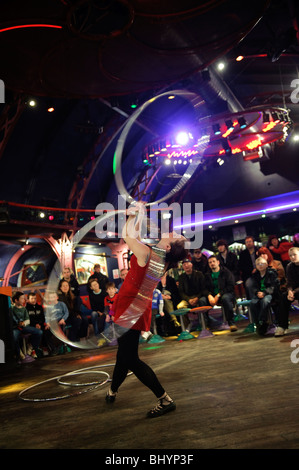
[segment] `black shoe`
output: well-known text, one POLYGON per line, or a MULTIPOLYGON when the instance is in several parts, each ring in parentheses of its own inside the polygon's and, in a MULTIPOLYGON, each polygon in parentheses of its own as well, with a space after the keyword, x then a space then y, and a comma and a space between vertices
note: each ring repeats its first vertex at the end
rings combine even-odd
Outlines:
POLYGON ((258 326, 257 324, 257 328, 256 332, 257 330, 258 335, 263 336, 265 336, 266 333, 268 328, 268 323, 264 322, 259 322, 258 326))
POLYGON ((105 399, 106 402, 109 403, 113 403, 115 401, 116 395, 111 395, 107 392, 105 399))
POLYGON ((160 399, 156 407, 155 407, 147 413, 147 417, 149 418, 153 418, 161 416, 164 414, 168 412, 176 409, 176 404, 172 400, 167 404, 163 404, 163 399, 160 399))

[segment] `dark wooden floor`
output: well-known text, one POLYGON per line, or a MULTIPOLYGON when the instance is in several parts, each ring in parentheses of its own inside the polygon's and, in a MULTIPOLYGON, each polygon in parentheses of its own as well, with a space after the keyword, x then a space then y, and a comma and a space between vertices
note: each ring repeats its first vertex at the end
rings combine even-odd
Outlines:
MULTIPOLYGON (((291 360, 292 351, 295 361, 299 356, 299 316, 291 315, 290 333, 281 338, 268 337, 260 338, 255 333, 249 334, 243 332, 247 322, 238 323, 239 329, 236 333, 219 333, 212 338, 196 339, 180 342, 170 337, 162 344, 140 344, 140 356, 153 367, 164 387, 177 404, 177 410, 157 419, 150 420, 145 418, 146 411, 156 403, 155 397, 133 376, 127 377, 113 405, 107 405, 104 399, 108 384, 86 393, 57 401, 29 402, 19 399, 19 393, 27 387, 78 369, 115 363, 116 347, 110 347, 91 351, 76 350, 62 356, 44 358, 18 368, 1 365, 0 449, 7 449, 216 449, 299 449, 299 402, 298 398, 299 364, 291 360), (292 341, 298 339, 297 347, 292 341)), ((55 379, 27 391, 23 398, 46 398, 77 392, 79 388, 59 385, 55 379)), ((81 375, 75 379, 86 381, 103 379, 104 375, 94 373, 81 375)), ((109 366, 98 369, 111 374, 114 367, 109 366)))

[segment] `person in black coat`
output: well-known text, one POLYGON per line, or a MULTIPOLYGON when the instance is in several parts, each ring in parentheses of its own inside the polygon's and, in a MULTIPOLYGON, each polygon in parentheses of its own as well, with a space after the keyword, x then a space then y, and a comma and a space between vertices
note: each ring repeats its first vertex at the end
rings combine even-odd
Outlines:
POLYGON ((62 280, 65 280, 70 284, 71 290, 75 297, 81 296, 80 295, 80 291, 79 284, 73 273, 72 269, 69 267, 65 267, 62 272, 62 280))
POLYGON ((227 268, 234 275, 235 283, 240 279, 240 275, 238 258, 236 254, 228 250, 228 245, 226 241, 227 240, 220 239, 222 240, 217 241, 216 245, 218 249, 219 253, 218 252, 217 258, 220 262, 220 266, 227 268))
POLYGON ((286 332, 288 328, 289 318, 289 313, 291 305, 295 300, 299 301, 299 247, 293 247, 289 249, 289 254, 291 262, 288 264, 286 269, 287 291, 283 293, 281 298, 280 307, 277 313, 277 322, 278 324, 277 329, 275 332, 275 336, 283 336, 286 332))
POLYGON ((222 305, 224 310, 225 317, 229 325, 232 332, 238 330, 234 322, 234 309, 235 295, 234 290, 235 282, 233 274, 226 268, 220 265, 220 262, 214 254, 208 258, 210 272, 206 273, 205 278, 206 288, 208 292, 207 298, 208 304, 213 307, 217 305, 222 305))
MULTIPOLYGON (((193 267, 191 260, 187 258, 183 260, 182 266, 185 272, 179 276, 179 291, 180 301, 177 307, 178 309, 183 308, 188 308, 192 309, 197 307, 202 306, 208 305, 206 299, 207 292, 205 286, 205 277, 201 271, 196 271, 193 267)), ((193 323, 192 317, 187 315, 186 320, 189 319, 189 323, 187 328, 190 332, 195 326, 193 323)), ((209 326, 213 320, 206 314, 206 319, 209 326)))
POLYGON ((89 294, 93 291, 91 290, 90 285, 90 281, 93 279, 97 279, 101 290, 106 292, 106 285, 109 281, 109 278, 101 272, 101 268, 100 264, 95 264, 94 267, 94 273, 89 277, 87 285, 87 290, 89 294))
POLYGON ((280 285, 277 273, 277 271, 269 267, 266 259, 259 257, 256 261, 256 271, 252 276, 252 288, 254 295, 251 301, 250 307, 257 330, 257 333, 263 336, 266 332, 268 327, 267 318, 269 309, 272 303, 276 303, 279 302, 280 296, 280 285))
POLYGON ((185 272, 179 276, 179 294, 181 301, 178 306, 178 308, 194 308, 201 305, 205 305, 204 301, 205 301, 206 292, 205 283, 205 279, 203 273, 194 269, 192 262, 188 259, 184 259, 182 265, 185 272))
POLYGON ((195 270, 200 271, 204 274, 208 271, 208 259, 206 255, 202 253, 202 252, 201 248, 197 248, 193 250, 192 263, 195 270))

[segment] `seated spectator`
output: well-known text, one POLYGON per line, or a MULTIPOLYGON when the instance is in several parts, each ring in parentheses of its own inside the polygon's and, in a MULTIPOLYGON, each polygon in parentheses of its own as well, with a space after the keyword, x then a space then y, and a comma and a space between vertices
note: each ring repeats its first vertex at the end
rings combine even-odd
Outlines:
POLYGON ((299 233, 295 233, 297 234, 294 234, 293 239, 293 246, 295 247, 299 247, 299 233))
POLYGON ((288 250, 294 245, 292 243, 287 241, 288 240, 283 240, 279 241, 276 235, 271 235, 268 240, 268 242, 267 246, 271 251, 273 255, 274 259, 281 260, 282 263, 285 268, 290 261, 288 250))
MULTIPOLYGON (((68 309, 65 303, 58 300, 58 292, 48 292, 44 300, 44 304, 46 309, 46 322, 51 328, 52 322, 57 324, 65 334, 66 322, 69 315, 68 309)), ((54 356, 60 353, 60 352, 65 353, 65 347, 64 343, 60 340, 53 334, 52 335, 49 340, 49 347, 50 355, 54 356)))
POLYGON ((117 287, 118 289, 118 291, 121 287, 128 272, 128 269, 126 268, 122 268, 120 271, 120 279, 121 279, 117 287))
POLYGON ((163 309, 164 305, 164 300, 163 302, 162 294, 160 290, 156 288, 153 292, 152 309, 152 314, 150 330, 153 335, 154 333, 155 327, 155 323, 157 328, 157 333, 162 336, 165 336, 165 326, 163 321, 164 313, 163 309), (157 318, 158 315, 160 315, 160 318, 157 318), (160 320, 162 321, 157 321, 160 320))
POLYGON ((66 326, 66 322, 69 316, 69 312, 66 304, 58 300, 58 293, 54 292, 48 292, 45 299, 46 315, 46 320, 50 325, 52 321, 57 323, 62 329, 66 326))
POLYGON ((44 309, 42 305, 38 304, 36 295, 34 292, 28 294, 28 298, 26 308, 29 314, 30 321, 30 325, 38 329, 42 330, 43 335, 42 336, 42 340, 41 344, 43 351, 43 355, 47 355, 47 351, 49 354, 51 340, 53 335, 52 335, 49 324, 46 323, 45 318, 44 309))
POLYGON ((101 272, 101 269, 100 264, 96 263, 94 266, 94 273, 89 277, 87 285, 87 289, 88 293, 91 293, 90 281, 93 279, 97 279, 98 282, 101 290, 104 291, 105 291, 107 282, 109 282, 109 281, 108 277, 101 272))
MULTIPOLYGON (((12 318, 13 333, 15 348, 16 358, 19 362, 21 358, 20 339, 21 334, 30 334, 30 341, 32 345, 33 349, 31 352, 32 357, 36 358, 42 338, 42 331, 30 325, 30 321, 29 314, 25 306, 25 296, 23 292, 17 291, 12 297, 12 302, 13 304, 10 308, 10 314, 12 318)), ((40 351, 40 352, 42 356, 42 352, 40 351)))
MULTIPOLYGON (((180 323, 178 321, 176 316, 171 313, 179 307, 176 306, 180 303, 180 298, 178 288, 175 279, 166 273, 162 277, 160 281, 157 286, 157 289, 161 292, 163 301, 163 309, 165 316, 165 324, 169 324, 169 322, 173 322, 173 325, 175 328, 180 327, 180 323)), ((167 325, 166 330, 167 332, 172 329, 170 324, 169 327, 167 325)))
POLYGON ((65 267, 62 272, 62 280, 64 280, 68 281, 71 287, 71 289, 72 293, 77 297, 81 295, 80 294, 79 284, 73 273, 72 269, 69 267, 65 267))
POLYGON ((250 302, 251 310, 258 334, 262 336, 266 333, 268 326, 268 313, 272 303, 279 302, 279 282, 277 272, 269 267, 267 262, 262 256, 256 259, 256 271, 252 276, 252 284, 254 295, 250 302))
MULTIPOLYGON (((207 293, 205 283, 205 278, 202 272, 193 269, 193 263, 188 259, 184 259, 182 265, 184 272, 179 277, 179 293, 181 300, 177 306, 178 309, 183 308, 188 308, 192 309, 201 306, 207 305, 206 296, 207 293)), ((189 324, 187 328, 190 332, 194 327, 193 320, 189 320, 189 324)), ((206 318, 209 325, 212 321, 207 314, 206 318)), ((192 318, 187 315, 187 318, 192 318)))
POLYGON ((287 332, 289 321, 289 312, 291 304, 296 300, 299 300, 299 247, 293 247, 289 250, 289 254, 291 262, 287 265, 286 272, 286 278, 287 282, 286 285, 287 291, 282 294, 280 308, 278 312, 277 320, 278 326, 275 332, 275 336, 283 336, 287 332))
POLYGON ((247 299, 250 300, 253 296, 253 292, 251 288, 252 279, 251 278, 252 274, 256 271, 255 262, 257 256, 254 242, 254 238, 251 236, 247 236, 245 239, 245 244, 246 248, 242 251, 239 256, 239 269, 241 277, 244 287, 247 299))
POLYGON ((106 318, 106 322, 110 322, 110 323, 114 321, 114 302, 116 301, 117 297, 118 296, 116 287, 114 282, 108 282, 106 285, 106 291, 108 295, 104 298, 104 303, 106 318))
POLYGON ((219 252, 216 258, 220 261, 220 265, 227 268, 234 275, 235 283, 240 279, 239 265, 238 258, 236 254, 228 250, 228 245, 226 241, 226 240, 221 239, 216 242, 216 246, 217 246, 219 252))
POLYGON ((208 258, 209 267, 211 272, 206 273, 205 278, 206 284, 206 288, 208 292, 206 305, 210 305, 213 307, 217 305, 222 305, 226 320, 228 323, 232 332, 237 331, 237 327, 234 321, 234 308, 235 296, 234 289, 235 283, 233 274, 226 268, 220 265, 220 262, 214 254, 208 258))
POLYGON ((208 259, 206 255, 202 253, 202 252, 201 248, 197 248, 193 250, 192 263, 195 270, 200 271, 204 274, 208 271, 208 259))
POLYGON ((69 340, 75 342, 87 336, 88 324, 87 318, 80 314, 80 302, 79 298, 74 295, 71 290, 71 287, 68 281, 61 279, 58 285, 58 297, 59 301, 64 302, 68 309, 69 315, 67 321, 67 323, 70 327, 68 336, 69 340))
POLYGON ((272 254, 268 248, 264 246, 258 249, 257 254, 262 257, 268 262, 268 266, 273 269, 277 271, 279 281, 281 290, 284 288, 286 281, 285 274, 285 270, 281 262, 282 261, 276 260, 274 259, 272 254))
MULTIPOLYGON (((69 314, 68 309, 65 303, 58 300, 58 292, 47 292, 44 303, 46 315, 46 321, 49 325, 51 329, 55 328, 55 323, 59 326, 65 335, 67 325, 67 321, 69 314)), ((51 338, 49 343, 50 349, 50 355, 54 356, 58 354, 63 354, 72 350, 66 346, 66 344, 57 337, 54 333, 51 338)))
POLYGON ((97 336, 104 330, 105 326, 105 309, 104 300, 107 294, 105 290, 103 291, 100 287, 99 281, 95 278, 91 278, 88 283, 90 290, 89 296, 90 304, 92 311, 92 323, 94 330, 94 334, 97 336))

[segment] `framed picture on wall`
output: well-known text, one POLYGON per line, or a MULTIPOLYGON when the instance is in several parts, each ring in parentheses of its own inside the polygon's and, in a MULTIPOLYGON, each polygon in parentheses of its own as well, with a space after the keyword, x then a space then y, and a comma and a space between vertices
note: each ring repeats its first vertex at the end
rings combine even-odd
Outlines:
POLYGON ((94 272, 94 265, 99 263, 101 272, 108 277, 107 262, 106 257, 98 255, 84 255, 84 258, 77 258, 74 260, 75 266, 75 273, 77 280, 79 284, 86 284, 89 278, 94 272))
POLYGON ((24 264, 23 266, 21 278, 21 285, 22 287, 34 285, 43 285, 47 283, 48 277, 46 269, 44 264, 42 263, 34 263, 32 264, 24 264))

